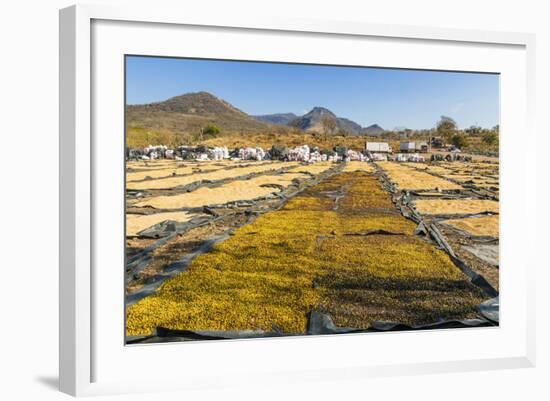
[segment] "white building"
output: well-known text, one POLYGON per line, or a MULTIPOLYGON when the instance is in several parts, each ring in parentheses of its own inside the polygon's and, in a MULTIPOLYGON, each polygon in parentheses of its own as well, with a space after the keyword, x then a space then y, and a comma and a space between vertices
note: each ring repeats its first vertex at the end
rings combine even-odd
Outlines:
POLYGON ((366 142, 365 150, 368 152, 377 153, 391 153, 391 149, 388 143, 384 142, 366 142))

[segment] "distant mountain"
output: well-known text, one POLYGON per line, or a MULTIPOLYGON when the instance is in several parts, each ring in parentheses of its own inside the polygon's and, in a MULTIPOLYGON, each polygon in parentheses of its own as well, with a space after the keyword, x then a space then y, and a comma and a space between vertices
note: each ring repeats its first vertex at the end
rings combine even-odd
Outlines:
POLYGON ((197 133, 208 124, 216 125, 221 130, 222 134, 234 132, 247 133, 276 132, 283 135, 292 127, 307 131, 323 132, 322 120, 326 117, 333 118, 336 122, 335 133, 341 130, 353 135, 378 135, 384 131, 381 127, 375 124, 365 128, 351 120, 337 116, 328 109, 321 107, 315 107, 309 112, 301 117, 291 113, 284 113, 256 116, 249 115, 223 100, 207 92, 197 92, 176 96, 160 102, 138 105, 126 105, 126 122, 128 128, 137 128, 147 130, 180 134, 197 133))
POLYGON ((275 113, 277 114, 257 115, 253 117, 260 121, 277 125, 288 125, 289 122, 299 117, 293 113, 275 113))
POLYGON ((235 131, 249 133, 265 131, 271 126, 256 119, 224 101, 207 92, 199 92, 180 95, 161 102, 139 105, 126 105, 126 119, 128 127, 144 128, 154 130, 168 131, 174 133, 197 133, 204 125, 212 124, 217 126, 224 132, 235 131))
POLYGON ((336 122, 336 127, 335 131, 342 130, 354 135, 361 135, 362 127, 358 124, 348 119, 339 117, 329 110, 322 107, 314 107, 310 112, 289 122, 289 125, 306 131, 314 131, 323 132, 323 127, 322 122, 325 117, 333 118, 336 122))
POLYGON ((338 129, 339 128, 352 134, 356 134, 357 135, 362 133, 363 128, 357 123, 351 120, 344 118, 339 117, 337 120, 338 129))
POLYGON ((374 124, 362 129, 362 133, 369 136, 378 136, 385 132, 385 130, 377 124, 374 124))

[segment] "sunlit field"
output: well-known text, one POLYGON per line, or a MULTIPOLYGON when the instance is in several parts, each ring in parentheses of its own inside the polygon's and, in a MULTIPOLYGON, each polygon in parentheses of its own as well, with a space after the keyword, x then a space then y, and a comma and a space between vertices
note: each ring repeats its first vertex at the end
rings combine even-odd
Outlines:
POLYGON ((445 320, 472 319, 479 315, 475 306, 490 298, 454 262, 451 257, 432 240, 416 233, 418 223, 405 216, 395 203, 395 195, 417 189, 420 196, 409 203, 411 210, 428 219, 439 215, 447 217, 435 223, 451 230, 454 236, 487 236, 498 239, 498 199, 476 199, 461 185, 446 178, 456 171, 478 177, 494 173, 494 169, 483 165, 456 163, 437 164, 382 162, 378 163, 362 162, 301 164, 296 162, 207 163, 150 161, 130 164, 127 175, 150 174, 127 188, 132 191, 127 200, 127 236, 135 256, 157 240, 139 234, 169 222, 189 225, 162 246, 164 250, 171 249, 174 255, 163 253, 161 263, 154 263, 135 274, 128 272, 129 294, 136 293, 161 276, 164 271, 209 239, 226 232, 230 234, 205 251, 196 254, 182 270, 161 281, 154 291, 127 305, 127 336, 152 336, 158 328, 185 331, 245 332, 249 331, 306 334, 311 311, 327 314, 337 326, 369 329, 375 322, 394 322, 414 326, 445 320), (201 231, 195 245, 182 239, 201 231), (442 199, 422 195, 436 193, 448 199, 442 199), (188 224, 201 216, 200 225, 188 224), (167 178, 160 172, 176 172, 167 178), (211 214, 204 213, 205 206, 211 214))

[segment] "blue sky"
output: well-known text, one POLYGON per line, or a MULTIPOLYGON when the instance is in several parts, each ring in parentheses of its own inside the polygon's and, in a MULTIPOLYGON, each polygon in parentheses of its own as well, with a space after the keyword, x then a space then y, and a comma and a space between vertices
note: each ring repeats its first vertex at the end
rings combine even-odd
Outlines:
POLYGON ((292 112, 300 116, 316 106, 326 107, 340 117, 348 118, 364 126, 376 123, 387 129, 402 127, 417 129, 433 127, 441 115, 447 115, 453 118, 461 128, 477 125, 491 127, 499 123, 499 76, 492 74, 485 74, 351 67, 202 60, 129 56, 126 60, 126 95, 128 104, 140 104, 161 101, 171 97, 190 92, 207 91, 251 115, 292 112))

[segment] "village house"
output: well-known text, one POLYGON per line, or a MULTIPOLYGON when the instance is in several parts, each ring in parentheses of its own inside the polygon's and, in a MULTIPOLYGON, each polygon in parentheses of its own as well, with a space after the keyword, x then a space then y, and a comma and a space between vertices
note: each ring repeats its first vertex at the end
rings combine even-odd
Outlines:
POLYGON ((366 152, 375 153, 391 153, 391 149, 388 143, 386 142, 366 142, 365 146, 365 150, 366 152))

